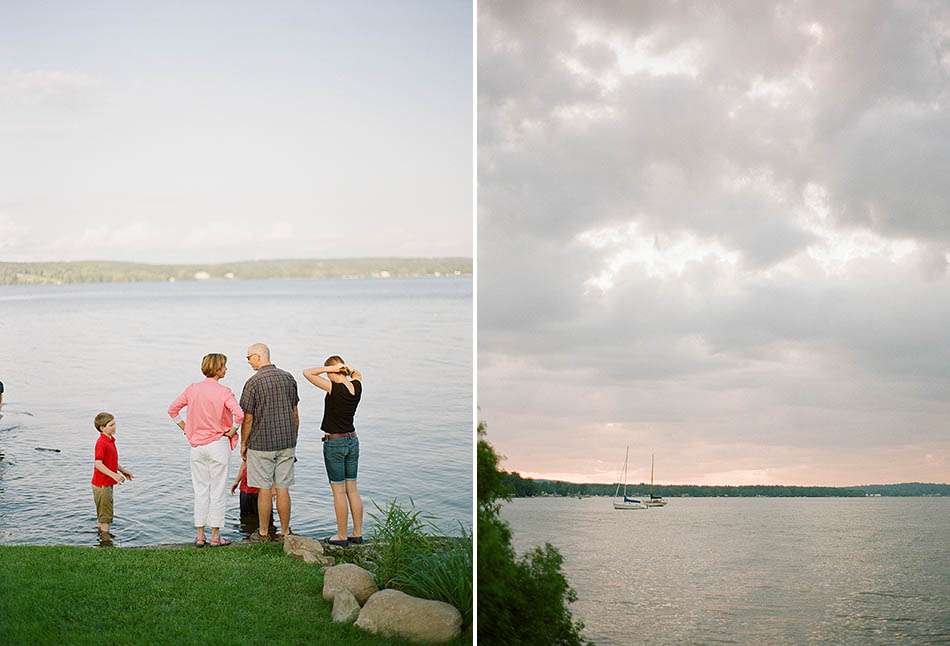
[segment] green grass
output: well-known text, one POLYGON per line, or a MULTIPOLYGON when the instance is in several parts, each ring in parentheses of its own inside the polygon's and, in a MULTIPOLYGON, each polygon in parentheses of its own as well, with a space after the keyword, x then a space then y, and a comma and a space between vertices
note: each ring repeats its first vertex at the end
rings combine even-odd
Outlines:
MULTIPOLYGON (((80 547, 0 546, 0 640, 5 644, 187 644, 199 642, 226 644, 315 644, 356 645, 406 644, 399 640, 382 639, 349 625, 334 624, 330 617, 332 605, 321 598, 323 579, 320 569, 284 555, 279 544, 217 549, 101 549, 80 547)), ((470 633, 456 643, 470 643, 470 633)))

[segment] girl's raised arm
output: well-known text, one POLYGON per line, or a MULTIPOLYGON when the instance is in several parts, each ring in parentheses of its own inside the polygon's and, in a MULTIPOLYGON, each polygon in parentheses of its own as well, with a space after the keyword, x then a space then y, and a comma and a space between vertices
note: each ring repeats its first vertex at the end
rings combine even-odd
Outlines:
POLYGON ((328 372, 339 372, 340 365, 322 366, 308 369, 303 371, 303 376, 311 383, 317 387, 327 392, 331 392, 332 383, 321 375, 328 372))

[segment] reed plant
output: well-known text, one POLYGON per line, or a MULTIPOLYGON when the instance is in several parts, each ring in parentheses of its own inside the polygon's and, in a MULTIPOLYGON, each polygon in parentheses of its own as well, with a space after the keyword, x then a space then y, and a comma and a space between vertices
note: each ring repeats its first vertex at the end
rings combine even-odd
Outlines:
POLYGON ((404 507, 394 500, 382 507, 374 503, 377 512, 369 514, 375 525, 368 547, 360 549, 345 549, 334 555, 341 561, 356 563, 374 574, 380 587, 396 589, 416 597, 447 602, 456 607, 463 616, 463 625, 471 626, 473 599, 473 537, 460 523, 460 537, 443 536, 433 517, 424 515, 410 499, 408 507, 404 507))
POLYGON ((464 625, 470 625, 472 617, 473 593, 473 546, 472 535, 461 527, 461 538, 451 538, 444 541, 441 549, 418 553, 410 560, 409 567, 393 577, 392 586, 414 596, 447 602, 457 608, 462 614, 464 625))

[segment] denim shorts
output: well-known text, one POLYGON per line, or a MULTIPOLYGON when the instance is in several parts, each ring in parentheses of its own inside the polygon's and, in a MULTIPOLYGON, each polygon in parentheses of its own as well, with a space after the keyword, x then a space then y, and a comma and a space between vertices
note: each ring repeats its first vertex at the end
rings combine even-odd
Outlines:
POLYGON ((359 441, 357 437, 343 437, 345 438, 329 439, 323 442, 323 451, 326 470, 330 483, 339 484, 347 480, 356 480, 359 454, 359 441))

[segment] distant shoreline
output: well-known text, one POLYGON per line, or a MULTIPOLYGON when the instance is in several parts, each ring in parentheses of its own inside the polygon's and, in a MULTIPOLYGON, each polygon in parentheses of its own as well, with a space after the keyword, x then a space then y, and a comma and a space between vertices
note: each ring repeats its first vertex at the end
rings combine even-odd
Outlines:
POLYGON ((378 279, 421 277, 438 278, 472 276, 473 262, 471 258, 446 257, 442 258, 381 258, 295 259, 186 264, 155 264, 109 261, 85 261, 22 263, 0 262, 0 285, 53 285, 98 283, 168 282, 218 280, 247 280, 281 278, 319 279, 325 278, 378 279))
MULTIPOLYGON (((627 497, 645 497, 651 493, 668 498, 679 497, 945 497, 950 496, 950 484, 938 483, 906 483, 861 485, 840 487, 784 485, 652 485, 646 483, 626 484, 627 497)), ((616 495, 617 483, 575 483, 563 481, 523 478, 518 473, 508 472, 502 477, 515 498, 540 497, 584 497, 601 496, 610 497, 616 495)))

